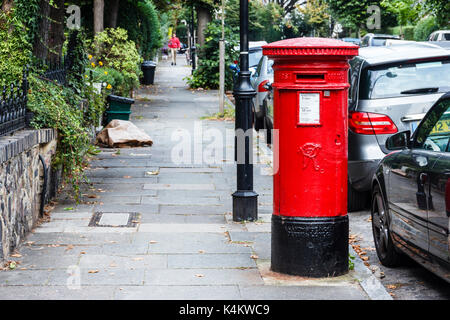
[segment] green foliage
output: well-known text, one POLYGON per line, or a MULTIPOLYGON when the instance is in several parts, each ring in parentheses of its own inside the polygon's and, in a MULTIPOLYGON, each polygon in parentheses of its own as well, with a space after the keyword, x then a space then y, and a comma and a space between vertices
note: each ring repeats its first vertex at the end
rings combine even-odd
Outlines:
POLYGON ((24 35, 27 39, 27 42, 31 44, 34 43, 34 40, 38 32, 39 23, 40 19, 40 0, 14 0, 15 13, 18 19, 22 22, 25 27, 26 31, 24 35))
POLYGON ((390 28, 388 28, 388 32, 393 35, 397 35, 402 36, 404 40, 414 40, 414 33, 415 27, 410 25, 408 26, 398 26, 390 28))
POLYGON ((146 60, 150 60, 154 56, 156 49, 162 46, 162 39, 161 28, 156 8, 150 0, 131 1, 121 1, 118 18, 118 26, 128 31, 129 39, 135 42, 138 48, 139 52, 146 60))
POLYGON ((433 14, 436 18, 436 24, 438 25, 439 29, 446 29, 450 27, 450 2, 447 0, 425 0, 424 2, 424 6, 425 8, 428 12, 433 14))
POLYGON ((79 185, 84 179, 83 169, 85 156, 93 151, 89 138, 88 132, 85 126, 83 111, 78 107, 81 101, 81 97, 77 95, 69 88, 62 87, 54 83, 49 82, 30 75, 30 92, 28 98, 28 109, 35 113, 31 124, 35 129, 44 128, 55 128, 58 132, 58 146, 57 151, 53 165, 57 167, 62 167, 66 180, 71 183, 75 192, 75 198, 78 199, 79 193, 79 185))
POLYGON ((436 20, 436 17, 432 16, 428 16, 428 17, 421 19, 418 23, 414 29, 414 40, 419 41, 426 41, 431 33, 439 29, 439 25, 438 27, 436 20))
MULTIPOLYGON (((259 41, 263 40, 270 42, 276 41, 281 39, 283 34, 283 29, 284 21, 283 23, 284 12, 282 7, 275 3, 271 2, 265 5, 259 1, 251 1, 249 4, 249 41, 259 41)), ((239 28, 240 24, 240 19, 239 0, 228 0, 226 6, 225 24, 232 28, 239 28)))
POLYGON ((0 10, 0 84, 1 86, 16 82, 22 79, 24 68, 30 62, 31 52, 31 46, 26 35, 27 28, 20 20, 15 13, 17 11, 11 10, 8 14, 0 10))
MULTIPOLYGON (((373 5, 381 6, 381 0, 325 0, 329 7, 330 12, 333 18, 338 21, 345 27, 357 30, 361 29, 363 30, 367 30, 367 25, 366 24, 368 19, 372 13, 368 13, 367 10, 368 6, 373 5)), ((381 29, 384 30, 389 27, 395 26, 397 22, 394 15, 389 10, 381 10, 381 29)), ((368 30, 370 32, 378 32, 382 30, 368 30)))
POLYGON ((415 23, 419 17, 419 13, 421 9, 421 4, 416 0, 384 0, 380 3, 382 7, 396 15, 398 24, 401 26, 405 26, 409 23, 415 23))
POLYGON ((304 20, 312 27, 315 32, 315 36, 327 36, 329 32, 328 27, 329 18, 328 9, 328 5, 322 0, 311 0, 306 3, 306 5, 302 7, 298 7, 299 12, 303 15, 304 20))
MULTIPOLYGON (((205 45, 199 48, 198 54, 199 64, 191 77, 186 77, 187 81, 191 88, 209 88, 214 89, 219 87, 219 80, 220 76, 219 71, 219 40, 221 37, 221 22, 218 20, 214 20, 209 23, 205 31, 205 45)), ((225 84, 226 89, 231 89, 233 84, 233 79, 231 70, 227 66, 238 57, 233 48, 239 43, 238 29, 226 27, 225 30, 225 84)))
POLYGON ((114 69, 121 73, 124 79, 123 85, 118 88, 113 88, 118 91, 119 91, 122 96, 128 96, 134 88, 139 87, 139 78, 141 75, 140 64, 142 60, 137 50, 134 42, 128 39, 127 31, 121 28, 112 29, 111 27, 97 34, 94 39, 89 45, 89 49, 92 55, 91 64, 93 68, 101 64, 108 68, 114 69))
POLYGON ((84 33, 78 30, 74 30, 68 36, 69 40, 67 46, 68 55, 68 59, 71 64, 68 70, 67 75, 67 80, 68 86, 72 88, 76 93, 80 94, 85 86, 85 81, 83 77, 88 61, 86 53, 86 41, 84 33))

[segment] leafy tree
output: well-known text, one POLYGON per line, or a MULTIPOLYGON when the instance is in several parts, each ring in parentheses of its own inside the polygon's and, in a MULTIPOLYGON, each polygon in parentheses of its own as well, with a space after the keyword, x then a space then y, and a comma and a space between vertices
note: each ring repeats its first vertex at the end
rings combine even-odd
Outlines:
POLYGON ((424 6, 425 8, 428 12, 433 14, 436 18, 436 22, 439 27, 440 28, 444 29, 449 27, 450 25, 450 2, 447 0, 425 0, 424 2, 424 6))
MULTIPOLYGON (((368 29, 366 24, 371 14, 366 11, 370 5, 376 5, 381 7, 381 0, 325 0, 329 7, 332 18, 338 21, 344 26, 359 31, 368 29)), ((386 30, 388 27, 397 25, 396 24, 395 16, 387 10, 381 10, 381 30, 386 30)))
MULTIPOLYGON (((205 31, 205 45, 200 47, 198 52, 199 64, 191 77, 186 78, 189 84, 192 88, 208 88, 215 89, 219 87, 219 41, 222 33, 220 20, 213 20, 207 27, 205 31)), ((239 33, 237 29, 226 26, 225 29, 225 64, 228 65, 237 58, 237 54, 233 49, 239 42, 239 33)), ((231 89, 233 84, 232 71, 226 68, 225 85, 227 89, 231 89)))
POLYGON ((312 26, 314 34, 317 30, 317 36, 327 36, 329 32, 328 31, 328 25, 330 17, 328 13, 328 5, 322 0, 309 0, 305 6, 297 6, 298 11, 303 15, 304 19, 308 24, 312 26))
POLYGON ((278 5, 282 8, 283 8, 285 13, 290 13, 294 12, 296 7, 306 4, 308 1, 288 0, 269 0, 269 3, 274 3, 278 5))
POLYGON ((421 6, 420 1, 414 0, 382 0, 381 5, 389 11, 393 13, 397 18, 398 25, 400 26, 400 34, 403 35, 402 27, 410 23, 415 23, 418 19, 421 6))
MULTIPOLYGON (((265 5, 258 1, 251 1, 249 4, 249 41, 255 41, 264 40, 268 42, 272 42, 281 39, 283 35, 283 27, 284 21, 283 22, 284 12, 282 7, 275 3, 270 3, 265 5)), ((240 25, 240 21, 239 0, 228 0, 225 9, 226 16, 225 17, 225 23, 229 26, 238 30, 240 25)))

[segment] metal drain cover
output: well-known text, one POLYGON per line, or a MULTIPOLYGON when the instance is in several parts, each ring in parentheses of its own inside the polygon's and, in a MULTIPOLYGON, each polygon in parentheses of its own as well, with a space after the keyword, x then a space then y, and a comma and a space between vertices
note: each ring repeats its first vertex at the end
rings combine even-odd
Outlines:
POLYGON ((135 227, 138 222, 138 213, 110 213, 96 212, 92 217, 89 224, 90 227, 135 227))

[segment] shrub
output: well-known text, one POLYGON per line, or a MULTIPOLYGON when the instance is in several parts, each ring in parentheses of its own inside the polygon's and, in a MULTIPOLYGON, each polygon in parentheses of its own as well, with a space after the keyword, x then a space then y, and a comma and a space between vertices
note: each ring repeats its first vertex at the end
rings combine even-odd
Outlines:
POLYGON ((439 29, 439 26, 437 25, 436 18, 433 16, 428 16, 428 17, 421 19, 416 26, 414 30, 414 40, 419 41, 426 41, 431 33, 439 29))
MULTIPOLYGON (((214 89, 219 87, 219 80, 220 76, 219 71, 219 40, 221 37, 221 24, 219 20, 215 20, 209 23, 205 31, 205 44, 199 48, 198 54, 199 64, 191 77, 186 78, 191 88, 209 88, 214 89)), ((233 78, 231 70, 228 67, 233 60, 237 59, 238 54, 233 49, 238 43, 238 36, 239 32, 233 28, 226 27, 225 30, 225 84, 226 89, 231 89, 233 84, 233 78)))
POLYGON ((8 85, 21 79, 25 66, 30 62, 31 52, 31 46, 26 35, 26 27, 15 15, 13 10, 7 14, 0 10, 0 86, 8 85))
POLYGON ((31 124, 35 129, 46 128, 55 128, 58 132, 58 147, 53 166, 58 167, 62 167, 65 179, 71 183, 74 191, 75 198, 79 200, 79 185, 84 179, 83 169, 85 156, 90 153, 93 153, 95 149, 90 143, 89 135, 84 123, 84 115, 82 110, 78 108, 81 98, 79 95, 74 94, 73 90, 48 81, 42 80, 34 76, 29 76, 30 88, 28 98, 28 109, 34 113, 31 124))
POLYGON ((151 0, 142 0, 140 1, 121 1, 118 19, 118 26, 128 31, 129 39, 135 42, 139 52, 146 60, 150 60, 154 55, 157 49, 162 46, 162 37, 160 24, 156 8, 151 0))
POLYGON ((137 50, 134 42, 128 39, 127 31, 121 28, 112 29, 111 27, 97 34, 89 47, 91 54, 90 59, 91 67, 94 68, 99 65, 116 70, 122 74, 124 81, 122 87, 116 89, 124 96, 131 95, 133 89, 139 87, 139 78, 141 75, 140 64, 142 60, 137 50))

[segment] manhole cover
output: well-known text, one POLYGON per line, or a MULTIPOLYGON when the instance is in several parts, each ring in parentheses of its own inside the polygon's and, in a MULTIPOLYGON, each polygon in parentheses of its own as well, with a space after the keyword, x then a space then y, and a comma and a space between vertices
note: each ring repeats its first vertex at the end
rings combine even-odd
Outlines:
POLYGON ((138 222, 138 218, 139 218, 137 213, 113 213, 95 212, 92 217, 89 224, 90 227, 135 227, 138 222))

